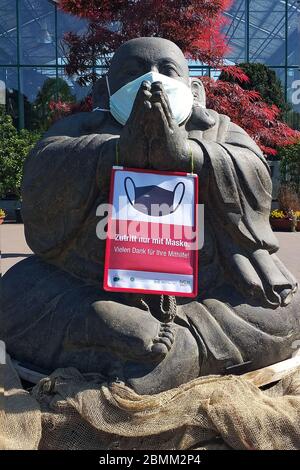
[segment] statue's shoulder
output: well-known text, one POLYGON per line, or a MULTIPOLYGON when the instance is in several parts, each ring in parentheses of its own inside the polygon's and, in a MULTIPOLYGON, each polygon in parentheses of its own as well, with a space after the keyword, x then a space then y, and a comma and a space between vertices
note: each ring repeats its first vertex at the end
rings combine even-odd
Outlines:
POLYGON ((213 128, 208 130, 204 134, 204 138, 210 140, 220 143, 232 144, 238 147, 247 148, 251 150, 262 159, 264 160, 262 152, 251 136, 241 127, 237 124, 232 121, 228 115, 220 114, 214 110, 208 109, 206 110, 214 120, 215 124, 213 128))
POLYGON ((232 124, 231 120, 227 115, 221 114, 214 110, 210 109, 206 109, 205 111, 209 116, 210 120, 214 123, 210 128, 204 131, 203 136, 207 140, 211 140, 215 142, 224 142, 232 124))
POLYGON ((45 134, 44 138, 65 136, 63 137, 71 137, 75 138, 90 134, 99 133, 104 129, 107 124, 109 117, 107 113, 95 112, 81 112, 63 118, 55 122, 45 134))

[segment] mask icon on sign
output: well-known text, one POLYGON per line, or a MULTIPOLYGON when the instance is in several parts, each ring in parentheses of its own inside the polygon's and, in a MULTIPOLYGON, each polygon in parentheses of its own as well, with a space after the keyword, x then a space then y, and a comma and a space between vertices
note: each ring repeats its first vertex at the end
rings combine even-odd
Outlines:
POLYGON ((124 183, 125 191, 130 204, 138 211, 150 216, 163 216, 172 214, 178 209, 183 199, 185 192, 185 186, 183 182, 177 183, 173 191, 167 190, 155 185, 143 186, 137 187, 131 177, 126 177, 124 183))

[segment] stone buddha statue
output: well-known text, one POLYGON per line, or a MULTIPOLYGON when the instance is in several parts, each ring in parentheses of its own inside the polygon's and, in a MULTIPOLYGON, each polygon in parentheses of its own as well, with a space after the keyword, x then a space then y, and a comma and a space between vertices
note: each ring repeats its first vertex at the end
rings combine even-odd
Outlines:
MULTIPOLYGON (((138 38, 123 44, 115 53, 106 78, 101 78, 94 86, 93 95, 95 111, 69 116, 55 123, 31 152, 25 164, 22 197, 26 240, 35 255, 17 264, 6 273, 2 280, 0 334, 13 358, 48 373, 59 367, 74 366, 82 372, 99 372, 108 380, 122 380, 141 394, 151 394, 174 387, 202 375, 246 372, 286 359, 292 355, 295 342, 300 338, 300 300, 295 279, 276 256, 278 244, 270 227, 271 183, 268 166, 261 151, 253 140, 226 116, 205 108, 205 93, 200 80, 190 77, 187 63, 180 49, 172 42, 159 38, 138 38), (205 208, 205 241, 199 255, 199 286, 197 298, 192 299, 154 295, 111 293, 102 290, 105 242, 96 236, 96 227, 99 221, 96 211, 99 205, 108 202, 112 166, 116 164, 116 149, 118 145, 118 164, 126 167, 173 171, 190 171, 192 150, 195 170, 199 178, 199 199, 205 208), (125 122, 111 109, 112 97, 123 87, 149 72, 165 76, 184 85, 181 89, 192 94, 192 108, 182 123, 175 119, 170 98, 162 81, 142 81, 128 117, 125 122)), ((180 100, 188 99, 182 90, 180 100)))

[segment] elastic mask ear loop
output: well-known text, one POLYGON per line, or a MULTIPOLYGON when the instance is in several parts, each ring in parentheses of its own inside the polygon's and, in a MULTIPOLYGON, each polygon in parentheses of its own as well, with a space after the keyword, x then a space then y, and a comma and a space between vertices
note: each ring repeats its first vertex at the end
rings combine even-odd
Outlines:
MULTIPOLYGON (((93 109, 93 112, 97 111, 104 112, 110 112, 110 109, 100 108, 102 107, 97 107, 93 109)), ((105 76, 106 81, 107 89, 109 95, 109 99, 111 95, 110 93, 110 89, 108 79, 108 75, 105 76)))
POLYGON ((189 142, 188 143, 188 151, 189 157, 191 160, 191 173, 194 174, 194 156, 193 151, 189 142))
POLYGON ((116 165, 119 166, 119 139, 116 139, 116 146, 115 151, 116 161, 116 165))
POLYGON ((108 90, 109 99, 111 96, 110 87, 108 79, 108 75, 107 73, 105 77, 106 78, 107 92, 108 90))

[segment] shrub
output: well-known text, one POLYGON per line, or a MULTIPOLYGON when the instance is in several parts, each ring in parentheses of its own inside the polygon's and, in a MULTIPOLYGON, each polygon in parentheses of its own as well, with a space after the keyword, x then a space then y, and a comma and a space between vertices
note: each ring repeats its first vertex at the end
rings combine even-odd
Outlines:
POLYGON ((300 208, 300 200, 298 194, 288 185, 282 185, 280 188, 278 195, 278 199, 279 205, 280 210, 284 212, 294 211, 294 212, 299 210, 300 208))
POLYGON ((17 131, 13 124, 11 116, 4 113, 3 109, 0 109, 0 198, 8 194, 20 195, 20 190, 23 171, 23 165, 28 153, 40 136, 38 133, 28 131, 28 130, 17 131))
POLYGON ((245 90, 254 90, 258 92, 263 100, 268 104, 277 106, 281 113, 281 118, 284 117, 285 113, 291 109, 291 105, 286 102, 281 81, 276 75, 275 71, 264 64, 260 63, 241 63, 237 66, 247 75, 248 79, 241 82, 238 76, 236 79, 231 73, 226 73, 226 69, 220 76, 220 80, 227 81, 233 83, 237 83, 245 90))
POLYGON ((296 144, 287 146, 279 149, 278 152, 278 156, 281 161, 280 167, 281 177, 282 184, 288 184, 291 189, 300 196, 300 141, 296 144))

